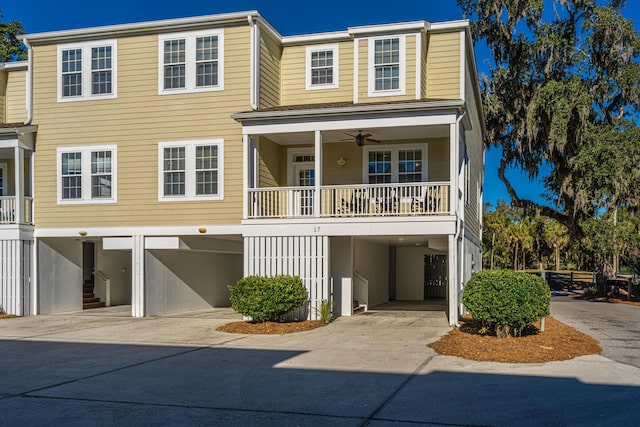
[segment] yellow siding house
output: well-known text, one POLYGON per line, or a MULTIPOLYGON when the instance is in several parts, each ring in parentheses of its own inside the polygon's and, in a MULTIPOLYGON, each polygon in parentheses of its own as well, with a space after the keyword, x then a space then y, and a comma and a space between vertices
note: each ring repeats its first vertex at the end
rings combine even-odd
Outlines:
POLYGON ((422 20, 393 24, 350 27, 343 31, 283 37, 258 11, 249 11, 227 14, 24 35, 29 61, 0 64, 0 265, 0 306, 9 313, 31 315, 120 305, 136 317, 229 306, 228 285, 247 275, 300 275, 309 291, 309 301, 290 316, 313 319, 322 300, 334 301, 334 314, 347 316, 378 306, 400 303, 444 311, 453 325, 461 314, 460 291, 472 273, 480 268, 484 125, 468 21, 430 22, 422 20))

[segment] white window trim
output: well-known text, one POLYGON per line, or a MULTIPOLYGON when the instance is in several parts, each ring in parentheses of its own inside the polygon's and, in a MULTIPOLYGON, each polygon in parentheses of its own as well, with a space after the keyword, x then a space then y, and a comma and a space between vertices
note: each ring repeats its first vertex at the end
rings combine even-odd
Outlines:
POLYGON ((368 39, 368 96, 372 97, 391 96, 406 95, 406 35, 388 35, 386 36, 374 37, 368 39), (399 39, 399 88, 391 90, 375 90, 375 41, 379 40, 392 39, 394 38, 399 39))
POLYGON ((224 200, 224 139, 208 139, 204 140, 170 141, 158 143, 158 201, 163 202, 183 201, 224 200), (196 195, 195 147, 201 145, 218 145, 218 195, 196 195), (164 148, 168 147, 185 147, 185 195, 164 196, 164 148))
POLYGON ((220 91, 224 89, 224 29, 217 29, 215 30, 196 31, 179 33, 163 34, 158 36, 158 91, 159 95, 164 95, 188 93, 216 91, 220 91), (218 84, 214 86, 196 87, 196 78, 195 74, 196 62, 196 38, 205 36, 218 36, 218 84), (168 40, 175 40, 178 39, 185 39, 185 88, 164 89, 164 42, 168 40))
POLYGON ((306 90, 315 90, 334 89, 339 88, 339 44, 327 44, 329 45, 309 46, 306 49, 306 60, 305 64, 306 74, 306 90), (311 55, 315 52, 321 52, 324 51, 333 51, 333 83, 329 84, 319 84, 313 85, 311 82, 311 55))
POLYGON ((315 162, 295 162, 294 160, 296 156, 301 155, 306 155, 315 156, 315 152, 313 147, 298 147, 296 148, 290 148, 287 150, 288 166, 287 181, 290 186, 295 186, 295 165, 306 164, 315 164, 315 162))
POLYGON ((396 184, 400 182, 398 181, 399 175, 399 151, 407 149, 421 149, 423 156, 422 160, 423 164, 422 177, 422 182, 428 182, 428 143, 421 143, 417 144, 389 144, 385 145, 381 144, 377 145, 371 145, 363 147, 363 159, 362 182, 369 185, 368 163, 369 153, 373 151, 382 151, 386 150, 391 151, 392 158, 391 159, 392 168, 391 175, 391 183, 396 184))
POLYGON ((65 44, 57 46, 57 102, 69 102, 117 98, 117 40, 111 39, 109 40, 102 40, 89 42, 65 44), (110 46, 112 50, 112 66, 111 70, 112 86, 112 93, 108 94, 91 94, 91 48, 100 47, 106 47, 110 46), (62 59, 62 51, 73 49, 82 49, 82 90, 83 94, 80 96, 63 96, 62 59))
POLYGON ((57 178, 57 200, 58 204, 111 204, 117 203, 117 145, 96 145, 94 146, 69 146, 57 148, 56 174, 57 178), (111 177, 112 176, 111 198, 91 198, 91 153, 96 151, 112 151, 111 177), (82 181, 82 199, 62 199, 62 153, 81 152, 82 165, 81 163, 82 171, 81 177, 82 181))

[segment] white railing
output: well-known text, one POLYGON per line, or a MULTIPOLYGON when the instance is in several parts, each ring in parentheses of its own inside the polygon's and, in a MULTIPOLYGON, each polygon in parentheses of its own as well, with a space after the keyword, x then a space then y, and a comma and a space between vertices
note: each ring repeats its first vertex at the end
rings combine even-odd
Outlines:
POLYGON ((278 187, 276 188, 262 188, 249 190, 249 207, 248 218, 288 218, 313 216, 314 187, 278 187))
POLYGON ((447 214, 449 210, 449 182, 435 182, 433 183, 376 184, 370 185, 335 186, 322 186, 322 216, 329 217, 386 216, 401 216, 438 215, 447 214))
POLYGON ((0 196, 0 224, 11 224, 15 223, 15 197, 11 196, 0 196))
MULTIPOLYGON (((321 186, 320 203, 320 217, 367 217, 445 215, 449 213, 449 182, 432 182, 428 183, 380 184, 321 186)), ((280 187, 276 188, 249 189, 249 207, 248 218, 289 218, 312 217, 314 213, 314 187, 280 187)))
MULTIPOLYGON (((16 196, 0 196, 0 224, 15 224, 21 222, 19 218, 16 217, 16 196)), ((32 224, 33 212, 33 198, 29 196, 24 196, 24 224, 32 224)))
POLYGON ((111 292, 111 284, 110 280, 103 272, 99 271, 94 271, 94 277, 95 281, 94 286, 94 293, 99 297, 105 301, 105 306, 108 307, 110 306, 111 292))

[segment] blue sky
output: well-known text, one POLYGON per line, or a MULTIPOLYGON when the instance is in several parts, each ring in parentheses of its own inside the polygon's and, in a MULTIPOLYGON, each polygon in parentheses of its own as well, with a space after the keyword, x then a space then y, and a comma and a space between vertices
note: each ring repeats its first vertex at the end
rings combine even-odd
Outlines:
MULTIPOLYGON (((0 7, 5 20, 17 20, 22 22, 27 33, 43 32, 87 27, 230 12, 253 10, 259 10, 281 34, 286 35, 342 30, 350 26, 417 20, 440 21, 462 19, 462 14, 454 0, 395 0, 391 2, 379 0, 368 0, 364 8, 361 1, 327 0, 320 2, 300 0, 295 1, 273 0, 183 0, 176 2, 152 0, 112 0, 106 3, 98 4, 84 0, 67 0, 60 2, 49 0, 17 0, 3 3, 0 7)), ((496 175, 501 153, 496 149, 487 151, 485 171, 485 201, 493 204, 500 199, 509 199, 504 186, 496 175)), ((531 182, 516 171, 510 171, 509 175, 520 196, 540 200, 543 190, 538 182, 531 182)), ((487 71, 488 51, 480 46, 476 46, 476 57, 479 73, 487 71)), ((636 17, 636 29, 640 12, 640 0, 629 0, 623 14, 628 17, 636 17)))

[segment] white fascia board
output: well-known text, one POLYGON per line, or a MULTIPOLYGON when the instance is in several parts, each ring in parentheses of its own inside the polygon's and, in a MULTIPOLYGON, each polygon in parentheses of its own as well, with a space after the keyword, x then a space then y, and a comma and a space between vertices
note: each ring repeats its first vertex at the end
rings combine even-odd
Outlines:
POLYGON ((330 32, 310 34, 290 36, 286 36, 282 37, 282 44, 286 46, 287 45, 292 45, 308 43, 350 40, 351 37, 348 31, 338 31, 334 32, 330 32))
POLYGON ((466 65, 471 69, 471 80, 476 100, 476 104, 475 108, 477 109, 482 132, 482 138, 486 135, 485 119, 482 104, 482 98, 479 83, 479 78, 474 48, 474 44, 471 33, 470 28, 467 27, 465 31, 466 37, 466 50, 469 57, 466 65))
POLYGON ((243 127, 243 135, 262 135, 278 133, 322 131, 337 130, 367 129, 370 130, 377 128, 411 126, 438 125, 455 123, 457 116, 456 112, 452 112, 447 114, 436 114, 415 116, 393 117, 388 117, 382 118, 374 116, 367 118, 362 118, 347 120, 331 120, 315 121, 311 120, 304 122, 295 122, 264 124, 257 124, 245 123, 243 127))
POLYGON ((382 236, 405 235, 455 235, 456 221, 455 216, 448 216, 393 218, 341 218, 339 221, 319 218, 302 220, 294 220, 288 219, 284 221, 254 220, 244 221, 244 236, 308 236, 312 235, 345 236, 382 236))
POLYGON ((34 232, 34 236, 39 238, 54 237, 67 237, 80 238, 80 231, 87 233, 83 237, 89 238, 94 237, 125 237, 137 235, 150 236, 175 236, 190 235, 194 236, 221 235, 242 235, 242 225, 212 225, 202 224, 193 226, 154 226, 106 227, 84 227, 80 226, 73 228, 37 228, 34 232), (200 232, 201 227, 207 230, 204 233, 200 232))
POLYGON ((429 30, 430 32, 450 30, 463 30, 469 28, 469 20, 463 20, 445 21, 443 22, 431 23, 429 30))
POLYGON ((25 225, 10 224, 8 225, 0 225, 0 240, 33 240, 34 236, 34 231, 33 226, 25 225))
POLYGON ((253 11, 259 15, 256 19, 257 22, 269 33, 280 43, 282 43, 283 37, 267 20, 256 11, 253 11))
POLYGON ((248 17, 260 18, 260 13, 256 10, 238 12, 183 18, 152 21, 94 27, 79 29, 57 31, 28 34, 19 36, 20 39, 26 39, 32 44, 36 43, 57 42, 65 40, 74 40, 88 38, 94 39, 98 38, 115 37, 143 33, 153 32, 158 33, 185 31, 190 28, 205 25, 220 25, 239 22, 246 22, 248 26, 248 17))
POLYGON ((432 24, 424 20, 419 21, 415 21, 399 23, 385 24, 364 26, 352 27, 348 27, 348 33, 353 36, 360 36, 381 33, 395 33, 400 32, 423 31, 427 31, 432 24))

